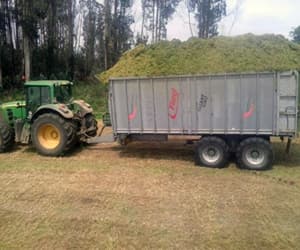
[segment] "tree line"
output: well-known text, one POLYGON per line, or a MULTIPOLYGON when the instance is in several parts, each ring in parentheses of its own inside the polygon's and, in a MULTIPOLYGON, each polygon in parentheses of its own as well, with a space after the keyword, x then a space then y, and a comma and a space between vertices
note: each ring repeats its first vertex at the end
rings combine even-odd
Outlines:
POLYGON ((207 38, 218 35, 218 23, 226 13, 226 0, 86 0, 0 0, 0 88, 13 88, 25 80, 34 79, 84 79, 94 73, 108 69, 115 64, 123 52, 140 43, 154 43, 167 39, 167 25, 178 7, 179 3, 184 1, 187 7, 189 15, 194 15, 198 30, 198 37, 207 38), (131 28, 138 18, 132 14, 132 9, 138 1, 141 6, 140 12, 142 16, 140 31, 135 35, 131 28))

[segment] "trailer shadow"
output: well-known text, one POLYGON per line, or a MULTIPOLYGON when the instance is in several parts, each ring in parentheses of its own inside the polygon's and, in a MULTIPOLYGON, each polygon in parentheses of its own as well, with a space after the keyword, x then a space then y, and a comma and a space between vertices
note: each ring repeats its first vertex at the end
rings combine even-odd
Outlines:
POLYGON ((276 165, 288 167, 300 167, 300 145, 298 141, 297 141, 294 143, 292 143, 291 149, 289 153, 286 153, 286 145, 284 142, 278 141, 276 141, 272 143, 274 155, 274 165, 276 165))
POLYGON ((118 151, 120 149, 119 156, 123 158, 138 158, 149 159, 170 160, 181 160, 189 162, 194 162, 194 145, 190 145, 183 142, 149 142, 145 143, 139 142, 135 142, 125 146, 118 146, 118 151))
MULTIPOLYGON (((167 160, 173 160, 190 162, 194 162, 195 148, 195 144, 186 144, 186 141, 182 141, 174 140, 176 141, 158 142, 132 142, 126 146, 122 146, 116 143, 86 145, 82 144, 77 146, 72 150, 63 156, 65 158, 70 158, 80 156, 81 154, 92 155, 100 159, 106 155, 123 159, 129 158, 132 159, 167 160)), ((292 144, 291 151, 287 155, 285 151, 287 145, 279 140, 274 140, 272 144, 274 152, 274 166, 282 168, 287 167, 287 168, 300 167, 300 140, 296 140, 292 144)), ((24 146, 16 145, 12 150, 12 152, 16 152, 21 149, 23 152, 37 154, 36 150, 30 146, 24 146)), ((230 163, 237 163, 234 156, 230 158, 230 163)))
MULTIPOLYGON (((195 147, 184 142, 165 142, 161 143, 155 142, 148 143, 137 142, 124 146, 117 145, 107 150, 112 150, 119 151, 119 156, 122 158, 134 158, 153 159, 176 160, 183 160, 189 162, 194 162, 195 147)), ((280 141, 276 141, 272 143, 274 154, 274 165, 282 167, 300 167, 300 141, 293 144, 288 155, 285 151, 286 149, 286 144, 280 141)), ((234 153, 230 159, 230 163, 236 163, 234 153)))

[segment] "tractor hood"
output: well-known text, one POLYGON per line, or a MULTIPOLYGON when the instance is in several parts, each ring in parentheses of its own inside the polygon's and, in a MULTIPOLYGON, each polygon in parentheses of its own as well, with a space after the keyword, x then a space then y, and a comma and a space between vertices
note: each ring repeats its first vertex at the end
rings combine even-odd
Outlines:
POLYGON ((3 109, 11 109, 21 107, 25 107, 26 104, 25 101, 14 101, 10 102, 2 103, 0 106, 3 109))
POLYGON ((6 122, 6 123, 11 125, 13 124, 15 119, 24 119, 26 115, 25 106, 26 106, 25 101, 12 101, 14 102, 10 102, 2 103, 0 106, 0 121, 2 122, 6 122))

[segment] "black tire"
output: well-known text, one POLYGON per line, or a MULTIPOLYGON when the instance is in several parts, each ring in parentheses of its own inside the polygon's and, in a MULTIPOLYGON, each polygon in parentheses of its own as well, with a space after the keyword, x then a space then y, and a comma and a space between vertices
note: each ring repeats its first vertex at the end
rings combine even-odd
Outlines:
POLYGON ((239 145, 237 149, 236 155, 238 167, 242 169, 257 170, 266 170, 271 168, 272 167, 273 159, 273 151, 270 143, 268 140, 258 137, 251 137, 242 141, 239 145))
POLYGON ((32 138, 32 142, 37 151, 42 155, 49 156, 58 156, 62 155, 73 147, 76 140, 76 134, 75 127, 73 122, 65 119, 56 114, 50 113, 40 115, 33 123, 31 132, 32 138))
POLYGON ((68 132, 68 141, 66 147, 66 151, 68 151, 75 147, 78 144, 79 140, 78 136, 77 135, 78 129, 78 125, 73 121, 65 121, 67 122, 68 132))
POLYGON ((98 130, 97 124, 97 120, 96 120, 94 115, 92 114, 87 114, 85 117, 85 123, 87 130, 91 129, 91 131, 89 131, 88 130, 87 135, 93 137, 97 135, 97 128, 98 130))
POLYGON ((229 154, 230 156, 229 148, 226 142, 222 139, 218 137, 214 136, 207 136, 202 138, 201 138, 197 145, 196 149, 195 158, 195 162, 197 165, 204 166, 212 168, 222 168, 226 166, 228 162, 229 154))
POLYGON ((10 150, 13 146, 15 142, 15 138, 14 131, 11 127, 4 123, 0 123, 0 153, 6 152, 10 150))

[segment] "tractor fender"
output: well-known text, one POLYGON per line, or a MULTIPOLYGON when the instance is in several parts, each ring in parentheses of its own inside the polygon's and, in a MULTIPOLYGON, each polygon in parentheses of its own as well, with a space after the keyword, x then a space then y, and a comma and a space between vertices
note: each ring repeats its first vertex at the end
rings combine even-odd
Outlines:
POLYGON ((86 116, 86 114, 94 113, 93 112, 93 108, 87 103, 83 100, 74 100, 72 103, 74 104, 76 113, 78 114, 82 117, 86 116))
POLYGON ((63 104, 51 104, 47 105, 44 105, 38 108, 36 112, 32 115, 31 121, 34 121, 39 115, 47 113, 57 113, 63 117, 64 118, 68 119, 72 119, 74 116, 73 112, 65 105, 63 104))

